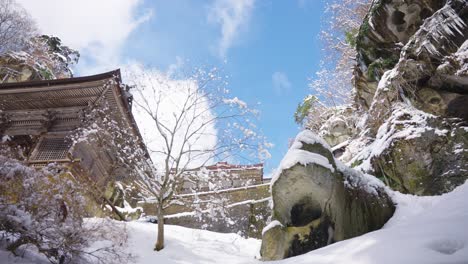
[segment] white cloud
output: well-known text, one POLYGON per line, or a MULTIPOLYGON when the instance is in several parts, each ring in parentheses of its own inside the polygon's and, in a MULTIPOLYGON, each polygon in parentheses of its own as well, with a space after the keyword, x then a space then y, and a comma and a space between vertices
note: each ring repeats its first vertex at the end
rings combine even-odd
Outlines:
POLYGON ((179 70, 184 66, 185 62, 180 56, 176 56, 176 61, 168 66, 167 74, 168 76, 172 76, 179 70))
POLYGON ((245 30, 249 22, 254 5, 254 0, 215 0, 210 10, 208 20, 221 26, 221 38, 219 42, 218 51, 219 55, 224 58, 226 55, 228 49, 232 47, 232 46, 239 37, 239 33, 243 30, 245 30))
POLYGON ((275 72, 274 74, 273 72, 272 79, 273 87, 276 93, 276 94, 281 95, 286 93, 290 91, 292 86, 287 76, 284 72, 275 72))
MULTIPOLYGON (((162 72, 156 69, 147 68, 143 68, 141 64, 134 63, 121 68, 124 80, 131 80, 129 84, 133 85, 137 85, 138 89, 133 91, 134 99, 133 110, 132 110, 141 133, 150 152, 153 162, 158 166, 163 166, 165 157, 160 152, 167 152, 162 134, 158 133, 155 123, 150 114, 145 109, 155 111, 158 104, 159 106, 158 116, 160 123, 168 127, 173 128, 175 124, 175 116, 181 115, 181 111, 185 110, 188 117, 195 116, 199 116, 194 119, 187 118, 182 120, 181 124, 175 135, 171 136, 167 133, 169 138, 173 138, 174 142, 173 153, 177 153, 181 150, 186 132, 191 133, 196 131, 195 137, 192 137, 184 147, 184 150, 190 149, 199 155, 204 151, 213 149, 217 144, 218 137, 216 128, 214 123, 206 125, 206 120, 212 120, 214 114, 209 108, 208 99, 198 102, 195 107, 188 108, 183 106, 186 101, 191 102, 198 90, 198 84, 193 80, 177 80, 172 78, 168 72, 162 72)), ((196 158, 189 158, 186 154, 182 158, 182 163, 189 162, 189 166, 193 167, 202 165, 206 162, 211 163, 211 152, 207 151, 206 155, 202 155, 196 158)))
POLYGON ((64 44, 80 51, 82 58, 78 66, 82 73, 90 73, 91 69, 98 71, 109 70, 115 68, 120 62, 121 49, 131 32, 135 30, 139 25, 150 18, 152 13, 149 9, 142 13, 137 9, 141 6, 142 0, 76 0, 72 1, 64 0, 17 0, 31 15, 36 21, 43 34, 55 35, 61 38, 64 44))

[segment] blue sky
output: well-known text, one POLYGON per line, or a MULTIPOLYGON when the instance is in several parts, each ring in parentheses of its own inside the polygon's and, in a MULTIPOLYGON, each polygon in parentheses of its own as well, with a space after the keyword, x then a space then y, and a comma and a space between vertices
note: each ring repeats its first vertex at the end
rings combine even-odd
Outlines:
POLYGON ((19 0, 37 21, 44 33, 59 35, 69 45, 80 50, 82 57, 77 69, 78 75, 91 74, 113 69, 128 62, 138 62, 144 65, 158 68, 164 71, 179 61, 184 61, 194 66, 219 66, 230 76, 230 89, 232 94, 251 104, 261 103, 257 107, 261 112, 259 125, 265 135, 276 146, 271 150, 272 158, 266 162, 265 174, 270 173, 278 164, 282 157, 286 153, 289 139, 294 137, 300 128, 294 123, 293 114, 297 105, 308 92, 308 80, 317 71, 320 58, 320 44, 317 37, 320 27, 324 6, 323 0, 281 0, 212 0, 208 1, 182 0, 169 1, 165 0, 117 0, 107 3, 88 0, 72 4, 67 1, 47 0, 40 5, 35 0, 19 0), (76 29, 73 35, 69 33, 71 27, 76 29), (67 13, 64 9, 74 10, 67 13), (108 13, 103 13, 100 7, 108 13), (52 5, 55 9, 50 11, 52 5))
POLYGON ((264 1, 255 3, 249 21, 224 57, 217 54, 216 43, 219 38, 219 29, 205 17, 210 5, 200 5, 198 1, 156 1, 144 7, 158 10, 150 21, 142 26, 131 35, 125 47, 125 57, 141 61, 148 65, 165 68, 176 62, 177 58, 188 60, 193 65, 220 65, 230 77, 230 89, 234 95, 252 104, 259 102, 258 108, 261 112, 259 123, 263 132, 275 146, 271 151, 272 158, 266 162, 265 173, 269 173, 279 162, 287 150, 289 138, 294 137, 299 127, 294 123, 293 114, 298 103, 308 92, 308 78, 312 77, 317 68, 320 57, 320 44, 317 38, 323 7, 321 0, 304 4, 292 1, 264 1))

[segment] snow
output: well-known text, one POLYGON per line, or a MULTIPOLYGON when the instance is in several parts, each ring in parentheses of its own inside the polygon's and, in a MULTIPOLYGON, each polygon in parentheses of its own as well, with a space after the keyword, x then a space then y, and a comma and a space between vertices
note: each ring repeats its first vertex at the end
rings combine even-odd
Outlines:
POLYGON ((156 237, 156 225, 150 223, 138 222, 131 222, 126 226, 130 235, 128 243, 130 253, 136 256, 135 263, 141 264, 166 263, 164 264, 179 263, 218 263, 221 261, 226 264, 233 263, 248 263, 257 262, 254 258, 258 253, 260 245, 260 241, 252 238, 246 239, 236 234, 224 234, 175 226, 166 226, 165 235, 166 233, 165 249, 159 252, 152 251, 156 237))
POLYGON ((47 259, 46 257, 40 255, 38 254, 36 249, 32 248, 28 248, 28 250, 23 252, 23 257, 16 257, 7 251, 3 250, 4 249, 0 248, 0 263, 11 264, 9 263, 22 264, 43 264, 50 263, 47 259))
MULTIPOLYGON (((449 1, 444 7, 440 9, 429 18, 425 20, 423 24, 412 38, 406 45, 403 50, 403 54, 407 52, 405 51, 415 45, 416 49, 416 54, 419 55, 424 51, 428 52, 430 55, 439 56, 443 55, 439 51, 440 43, 444 43, 444 40, 449 40, 458 34, 463 35, 463 31, 467 25, 463 20, 451 6, 449 1)), ((451 44, 450 40, 448 44, 451 44)))
POLYGON ((223 99, 223 102, 227 104, 233 105, 237 105, 238 106, 242 109, 243 109, 247 108, 247 104, 243 101, 238 98, 239 97, 235 97, 233 98, 229 98, 223 99))
MULTIPOLYGON (((422 263, 426 264, 455 263, 468 263, 468 229, 464 228, 468 219, 468 182, 451 192, 442 196, 422 197, 392 192, 392 198, 397 204, 396 213, 382 229, 351 239, 339 242, 303 255, 275 262, 279 264, 300 264, 304 263, 325 264, 367 264, 422 263)), ((156 237, 156 225, 147 222, 135 221, 127 223, 125 229, 129 234, 126 250, 131 256, 131 263, 142 264, 157 263, 180 264, 185 263, 257 263, 263 263, 258 258, 261 241, 251 238, 247 239, 235 234, 224 234, 175 226, 166 225, 166 248, 159 252, 152 251, 156 237)), ((0 262, 8 264, 13 263, 27 264, 32 263, 46 263, 34 258, 34 254, 26 254, 26 259, 16 258, 0 249, 0 262)), ((271 222, 270 227, 278 224, 271 222)))
POLYGON ((279 226, 283 227, 283 225, 278 220, 275 220, 271 221, 268 225, 263 228, 262 232, 262 236, 269 230, 277 226, 279 226))
POLYGON ((446 129, 441 130, 437 129, 435 129, 435 134, 439 136, 446 136, 446 135, 449 131, 446 129))
POLYGON ((335 151, 340 149, 349 145, 350 141, 351 140, 347 140, 343 142, 338 144, 332 148, 332 151, 335 151))
POLYGON ((390 188, 385 185, 381 180, 376 177, 372 175, 360 172, 348 167, 340 161, 335 159, 336 164, 339 171, 343 172, 344 175, 346 175, 345 184, 348 187, 352 189, 354 188, 361 189, 365 189, 369 193, 378 196, 379 194, 378 190, 385 190, 388 194, 392 192, 390 188))
POLYGON ((277 181, 283 170, 289 169, 290 168, 297 164, 307 165, 310 164, 315 164, 327 168, 333 172, 334 170, 333 166, 329 162, 327 158, 321 155, 307 151, 299 149, 290 149, 285 156, 281 162, 278 168, 272 178, 271 183, 270 181, 271 186, 277 181))
MULTIPOLYGON (((331 151, 331 149, 327 142, 326 141, 319 137, 313 132, 309 130, 303 130, 296 136, 295 141, 293 144, 293 146, 298 143, 295 142, 302 142, 308 144, 320 144, 328 150, 331 151)), ((303 146, 301 145, 296 147, 299 148, 303 146)))
POLYGON ((463 145, 460 143, 459 143, 455 145, 454 148, 453 152, 454 154, 458 154, 468 150, 463 148, 463 145))
MULTIPOLYGON (((143 208, 141 207, 137 207, 133 208, 128 202, 124 200, 124 207, 121 207, 115 206, 119 212, 126 214, 133 214, 139 211, 142 212, 143 212, 143 208)), ((110 211, 111 210, 113 209, 109 207, 111 206, 106 205, 110 211)))
POLYGON ((458 60, 460 66, 462 67, 457 71, 456 75, 461 76, 466 75, 468 72, 468 64, 463 62, 468 60, 468 40, 466 40, 460 47, 456 53, 454 55, 455 59, 458 60))
MULTIPOLYGON (((402 103, 397 103, 394 107, 391 117, 379 128, 375 140, 351 159, 347 164, 349 166, 358 160, 362 160, 362 163, 354 168, 365 172, 372 171, 371 160, 373 157, 381 155, 392 143, 398 139, 404 139, 408 140, 420 137, 423 132, 435 129, 428 126, 427 121, 432 115, 428 114, 413 107, 402 103)), ((438 135, 444 135, 449 131, 441 130, 435 130, 434 132, 438 135)))
MULTIPOLYGON (((380 81, 379 81, 377 89, 379 90, 388 91, 388 87, 392 86, 391 85, 391 80, 395 79, 399 74, 400 74, 396 68, 395 69, 389 70, 384 73, 380 81)), ((371 104, 375 104, 379 103, 378 100, 374 100, 377 98, 378 94, 379 93, 375 93, 373 103, 371 104)), ((373 108, 373 106, 370 107, 373 108)))
POLYGON ((296 137, 293 143, 275 171, 270 182, 271 186, 276 182, 281 175, 282 171, 290 168, 297 164, 307 165, 310 164, 315 164, 321 166, 330 170, 334 173, 334 167, 332 166, 327 158, 319 154, 309 152, 301 149, 304 143, 309 144, 321 144, 325 148, 331 152, 331 149, 327 143, 322 139, 317 136, 311 131, 307 130, 302 130, 296 137))

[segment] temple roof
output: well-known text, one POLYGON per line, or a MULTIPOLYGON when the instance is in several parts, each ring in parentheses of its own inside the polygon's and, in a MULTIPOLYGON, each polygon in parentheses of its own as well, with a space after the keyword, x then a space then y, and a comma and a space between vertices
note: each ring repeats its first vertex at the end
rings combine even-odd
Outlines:
POLYGON ((79 83, 96 81, 108 79, 114 77, 118 77, 119 81, 121 78, 120 69, 116 69, 108 72, 95 75, 79 77, 68 78, 60 79, 47 80, 35 81, 22 82, 4 83, 0 83, 0 89, 20 88, 35 87, 42 87, 62 85, 75 84, 79 83))
POLYGON ((91 76, 63 79, 0 84, 0 113, 2 118, 0 122, 2 135, 38 135, 47 132, 69 132, 80 125, 81 116, 85 108, 92 106, 102 99, 106 100, 116 116, 115 118, 123 119, 130 126, 136 126, 130 111, 128 100, 120 86, 121 81, 120 70, 116 70, 107 73, 91 76))
MULTIPOLYGON (((112 90, 107 85, 112 80, 116 81, 116 86, 120 86, 120 71, 116 70, 107 73, 91 76, 63 79, 0 84, 0 110, 4 111, 49 109, 75 107, 82 108, 94 103, 102 96, 107 96, 115 105, 115 100, 122 96, 121 89, 114 89, 115 95, 111 94, 112 90)), ((124 101, 122 106, 127 105, 124 101)))
POLYGON ((78 127, 83 119, 83 112, 86 108, 95 106, 104 99, 111 110, 112 118, 122 121, 131 128, 135 135, 143 142, 137 126, 131 112, 131 96, 121 83, 120 69, 105 73, 91 76, 61 79, 0 84, 0 135, 7 135, 11 136, 24 135, 62 134, 70 132, 78 127))

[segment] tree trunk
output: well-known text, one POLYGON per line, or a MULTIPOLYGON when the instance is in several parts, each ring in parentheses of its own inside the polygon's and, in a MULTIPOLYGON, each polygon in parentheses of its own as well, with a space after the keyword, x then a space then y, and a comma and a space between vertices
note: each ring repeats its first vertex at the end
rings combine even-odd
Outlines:
POLYGON ((162 203, 158 203, 157 219, 158 223, 158 230, 157 239, 154 250, 157 251, 159 251, 163 249, 164 247, 164 216, 163 212, 162 203))

